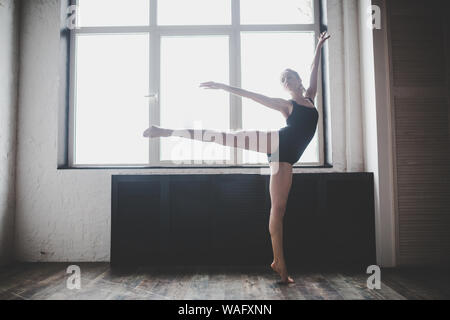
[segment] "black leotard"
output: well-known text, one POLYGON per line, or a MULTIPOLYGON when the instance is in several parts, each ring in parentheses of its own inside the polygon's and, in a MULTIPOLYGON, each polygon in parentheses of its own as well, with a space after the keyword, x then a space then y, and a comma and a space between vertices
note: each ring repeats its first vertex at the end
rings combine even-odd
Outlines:
MULTIPOLYGON (((307 147, 314 136, 317 126, 319 114, 316 108, 307 107, 299 104, 293 100, 289 100, 293 105, 293 109, 286 121, 287 126, 279 129, 279 147, 273 154, 267 154, 269 163, 272 162, 287 162, 293 165, 298 162, 307 147)), ((312 99, 306 98, 309 100, 313 103, 312 99)))

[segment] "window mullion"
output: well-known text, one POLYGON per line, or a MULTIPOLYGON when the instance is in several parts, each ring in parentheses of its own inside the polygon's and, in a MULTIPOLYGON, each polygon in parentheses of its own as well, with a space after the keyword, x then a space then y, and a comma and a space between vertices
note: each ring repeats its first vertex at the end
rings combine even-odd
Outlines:
POLYGON ((74 166, 76 153, 75 150, 76 143, 75 140, 75 130, 76 116, 75 112, 76 98, 76 94, 75 90, 76 84, 76 34, 72 29, 70 32, 70 66, 69 70, 70 74, 69 95, 69 113, 68 117, 69 121, 68 126, 68 163, 69 167, 74 166))
POLYGON ((147 0, 150 1, 150 7, 149 5, 150 11, 150 25, 151 27, 155 27, 157 24, 157 0, 147 0))
MULTIPOLYGON (((160 46, 160 34, 156 31, 157 17, 157 0, 150 0, 150 20, 149 43, 150 46, 149 51, 149 94, 156 94, 156 98, 149 98, 149 125, 160 125, 160 106, 159 99, 160 77, 160 54, 159 50, 160 46)), ((160 165, 160 139, 149 139, 149 159, 150 165, 160 165)))
MULTIPOLYGON (((240 0, 232 0, 232 32, 230 44, 230 66, 231 76, 230 81, 232 86, 241 87, 241 48, 240 41, 241 43, 240 32, 240 0)), ((234 95, 231 95, 231 107, 230 111, 231 129, 236 130, 242 129, 242 98, 234 95)), ((243 150, 239 149, 233 149, 234 151, 233 155, 235 164, 242 163, 243 150)))
MULTIPOLYGON (((322 55, 322 59, 320 66, 321 71, 318 77, 318 89, 317 100, 319 109, 322 110, 322 115, 324 110, 323 87, 323 69, 325 66, 322 62, 324 59, 323 55, 325 54, 323 49, 322 55)), ((313 0, 314 12, 314 20, 316 39, 316 44, 321 31, 322 20, 321 22, 321 11, 320 13, 321 7, 320 0, 313 0)), ((318 130, 318 137, 319 159, 319 165, 324 164, 324 139, 323 132, 323 122, 319 122, 317 130, 318 130)))

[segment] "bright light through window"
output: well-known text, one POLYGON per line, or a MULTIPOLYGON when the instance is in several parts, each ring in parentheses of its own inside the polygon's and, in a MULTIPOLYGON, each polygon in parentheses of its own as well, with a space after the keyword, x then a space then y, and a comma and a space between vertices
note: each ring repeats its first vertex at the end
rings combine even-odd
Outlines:
POLYGON ((148 61, 149 51, 149 35, 77 35, 77 56, 76 93, 75 164, 143 164, 148 163, 148 141, 142 138, 142 133, 148 126, 149 117, 148 100, 143 97, 148 91, 149 67, 148 61))
POLYGON ((110 26, 136 26, 149 25, 149 0, 79 0, 79 25, 83 27, 110 26))
MULTIPOLYGON (((163 37, 161 43, 161 126, 172 128, 196 128, 220 130, 229 130, 230 118, 229 95, 221 91, 206 90, 198 87, 200 83, 212 80, 229 84, 229 38, 225 36, 193 36, 191 37, 163 37)), ((161 139, 161 161, 199 160, 208 161, 228 160, 230 156, 230 148, 209 142, 192 141, 184 138, 173 137, 161 139)))
POLYGON ((231 0, 158 0, 158 25, 222 25, 231 24, 231 0))
MULTIPOLYGON (((284 69, 289 68, 296 70, 300 75, 306 88, 309 86, 310 66, 314 56, 314 32, 285 32, 281 33, 275 32, 265 33, 246 32, 241 34, 242 70, 242 87, 273 97, 282 97, 286 99, 292 99, 280 84, 280 75, 284 69)), ((244 99, 242 112, 243 118, 243 129, 274 130, 286 126, 285 118, 277 111, 269 109, 249 99, 244 99)), ((301 162, 311 162, 318 161, 316 152, 317 141, 312 141, 302 157, 301 162)), ((244 159, 248 163, 264 163, 267 159, 266 155, 246 150, 244 159)))
POLYGON ((313 0, 240 0, 241 24, 310 24, 314 22, 314 15, 313 0))

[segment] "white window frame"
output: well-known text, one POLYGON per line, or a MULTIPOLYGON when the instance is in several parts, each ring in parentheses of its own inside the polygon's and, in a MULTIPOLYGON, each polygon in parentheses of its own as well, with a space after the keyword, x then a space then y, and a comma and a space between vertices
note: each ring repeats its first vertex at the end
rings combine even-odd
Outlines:
MULTIPOLYGON (((156 98, 149 98, 149 125, 160 125, 160 106, 158 97, 160 93, 160 54, 161 38, 165 36, 224 35, 229 36, 229 65, 230 85, 241 88, 241 32, 251 31, 256 32, 299 32, 306 31, 315 33, 316 43, 320 32, 321 19, 320 14, 320 0, 313 0, 314 20, 313 24, 259 25, 240 25, 240 0, 231 0, 232 23, 228 25, 209 25, 193 26, 179 25, 173 26, 157 25, 157 0, 149 0, 150 25, 146 26, 114 27, 109 26, 103 27, 80 27, 70 31, 70 50, 69 119, 68 160, 70 168, 107 168, 111 167, 154 168, 160 167, 167 168, 204 168, 243 167, 254 168, 267 167, 269 164, 242 164, 244 150, 231 148, 232 164, 204 165, 192 164, 174 164, 170 161, 160 161, 160 139, 149 139, 149 164, 145 165, 121 164, 74 165, 75 147, 75 98, 76 34, 112 34, 141 33, 148 34, 150 38, 149 72, 149 87, 148 94, 156 94, 156 98)), ((242 98, 231 94, 230 101, 230 130, 242 130, 242 98)), ((322 166, 324 162, 324 151, 323 122, 319 118, 318 131, 319 162, 297 163, 294 167, 322 166)), ((318 91, 316 103, 319 113, 323 115, 322 73, 319 73, 318 84, 318 91)), ((77 4, 79 0, 71 0, 77 4)), ((311 63, 310 60, 303 63, 311 63)))

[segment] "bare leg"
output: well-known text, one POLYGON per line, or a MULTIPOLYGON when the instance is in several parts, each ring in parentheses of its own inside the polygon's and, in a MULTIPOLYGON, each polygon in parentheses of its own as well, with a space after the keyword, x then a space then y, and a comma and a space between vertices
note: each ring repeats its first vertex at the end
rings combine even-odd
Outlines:
POLYGON ((277 131, 247 131, 225 132, 210 130, 184 129, 177 130, 162 128, 158 126, 152 126, 144 132, 143 136, 151 138, 176 136, 179 137, 206 142, 211 142, 226 146, 264 153, 270 153, 278 148, 279 139, 277 131))
POLYGON ((288 163, 283 162, 279 163, 271 163, 272 173, 270 179, 271 210, 270 212, 269 229, 272 241, 274 260, 271 266, 281 277, 281 281, 284 283, 293 283, 294 281, 288 274, 284 257, 283 244, 283 220, 286 208, 289 193, 292 183, 292 165, 288 163), (276 164, 278 167, 275 174, 274 172, 274 168, 276 164))

